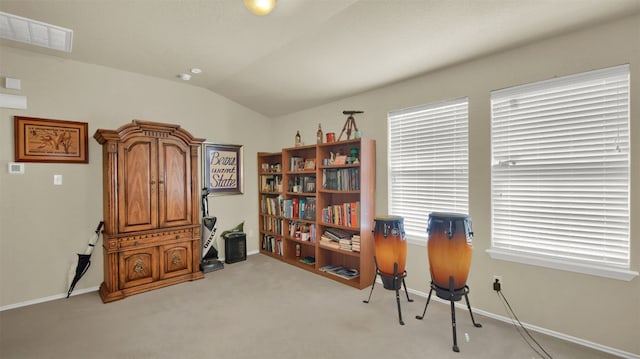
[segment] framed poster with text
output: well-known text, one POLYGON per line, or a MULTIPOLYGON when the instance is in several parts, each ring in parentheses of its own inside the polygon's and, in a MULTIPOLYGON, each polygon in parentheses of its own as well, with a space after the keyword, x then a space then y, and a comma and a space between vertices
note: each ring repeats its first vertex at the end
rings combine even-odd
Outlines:
POLYGON ((243 146, 239 145, 226 145, 207 143, 203 143, 203 186, 213 195, 243 194, 243 161, 242 157, 243 153, 243 146))

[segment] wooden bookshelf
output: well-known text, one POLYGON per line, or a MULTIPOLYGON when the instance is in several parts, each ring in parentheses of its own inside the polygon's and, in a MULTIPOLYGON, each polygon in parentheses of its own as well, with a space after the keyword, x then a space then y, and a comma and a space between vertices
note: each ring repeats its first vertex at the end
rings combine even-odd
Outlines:
POLYGON ((375 276, 373 235, 372 231, 375 208, 375 141, 368 139, 355 139, 316 145, 286 148, 276 153, 258 153, 260 252, 301 268, 353 287, 361 289, 371 285, 375 276), (323 241, 322 236, 328 237, 338 235, 348 238, 360 237, 359 248, 347 240, 342 242, 342 247, 335 241, 323 241), (345 271, 326 271, 341 266, 345 271), (358 272, 357 276, 349 277, 353 270, 358 272), (279 186, 271 185, 278 182, 279 186))

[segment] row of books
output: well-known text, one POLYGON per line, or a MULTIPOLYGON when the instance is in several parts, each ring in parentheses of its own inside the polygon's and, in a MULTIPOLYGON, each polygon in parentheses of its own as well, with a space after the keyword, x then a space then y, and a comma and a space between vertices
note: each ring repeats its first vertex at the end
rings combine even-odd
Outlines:
MULTIPOLYGON (((322 188, 330 190, 349 191, 354 191, 359 190, 359 168, 344 168, 342 169, 323 169, 323 179, 322 188)), ((298 176, 289 181, 289 186, 288 191, 298 193, 312 193, 316 192, 316 176, 298 176)), ((261 175, 261 192, 282 192, 283 188, 281 175, 261 175)))
POLYGON ((308 197, 306 198, 300 198, 286 199, 282 201, 282 215, 287 218, 302 219, 314 221, 316 216, 316 199, 313 197, 308 197))
POLYGON ((298 240, 303 241, 307 241, 316 242, 316 224, 311 224, 295 222, 291 222, 289 225, 289 236, 298 240))
POLYGON ((268 217, 264 217, 262 218, 263 222, 263 229, 264 231, 282 235, 284 234, 283 229, 283 220, 279 218, 268 217))
POLYGON ((270 196, 262 195, 260 205, 261 203, 261 213, 270 215, 275 216, 281 216, 282 210, 281 212, 282 204, 282 196, 270 196))
POLYGON ((326 273, 330 274, 335 275, 348 280, 359 277, 359 270, 352 268, 347 268, 341 265, 327 265, 320 268, 319 270, 326 273))
POLYGON ((323 180, 322 185, 324 189, 332 190, 349 191, 359 190, 360 188, 359 168, 344 168, 340 169, 323 169, 323 180))
POLYGON ((262 235, 261 245, 263 250, 282 256, 284 255, 283 248, 283 243, 282 239, 271 235, 262 235))
POLYGON ((289 187, 287 191, 297 193, 316 193, 316 176, 304 176, 296 175, 291 179, 289 181, 289 187))
POLYGON ((333 205, 322 209, 322 221, 326 223, 330 223, 348 227, 359 228, 360 224, 360 201, 352 202, 333 205))

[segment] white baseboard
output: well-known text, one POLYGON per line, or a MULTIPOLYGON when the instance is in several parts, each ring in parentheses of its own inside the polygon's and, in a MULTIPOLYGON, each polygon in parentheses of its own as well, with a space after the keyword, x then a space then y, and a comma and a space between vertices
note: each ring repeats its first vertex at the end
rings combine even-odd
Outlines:
MULTIPOLYGON (((66 298, 67 293, 58 294, 26 301, 12 304, 0 307, 0 312, 3 311, 22 307, 36 304, 50 301, 59 299, 66 298)), ((99 287, 91 287, 82 289, 74 290, 71 294, 71 296, 74 296, 91 292, 98 291, 99 287)))
MULTIPOLYGON (((67 294, 66 293, 58 294, 17 303, 7 305, 0 307, 0 312, 13 309, 36 304, 50 301, 59 299, 66 298, 67 294)), ((71 295, 72 296, 83 294, 99 290, 99 286, 82 289, 74 290, 71 295)), ((257 254, 260 252, 257 250, 255 251, 247 252, 247 255, 252 255, 257 254)), ((225 258, 223 257, 218 259, 224 263, 225 258)))
MULTIPOLYGON (((640 359, 640 355, 635 354, 610 347, 558 332, 548 329, 525 323, 522 323, 525 328, 533 331, 580 345, 609 354, 630 359, 640 359)), ((503 316, 472 307, 473 312, 483 316, 498 320, 510 324, 514 324, 511 318, 503 316)), ((427 298, 428 293, 415 290, 408 288, 407 291, 412 294, 427 298)), ((431 299, 449 305, 449 302, 432 294, 431 299)), ((467 310, 466 304, 458 302, 455 305, 457 309, 467 310)), ((381 283, 380 278, 376 281, 381 283)))

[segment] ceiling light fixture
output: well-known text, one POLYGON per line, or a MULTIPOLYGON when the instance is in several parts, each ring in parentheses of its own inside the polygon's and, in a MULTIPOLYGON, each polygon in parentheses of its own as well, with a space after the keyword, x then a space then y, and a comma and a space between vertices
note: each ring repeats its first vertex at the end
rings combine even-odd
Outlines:
POLYGON ((191 68, 190 72, 193 74, 198 74, 202 73, 202 70, 199 68, 191 68))
POLYGON ((269 14, 274 8, 277 0, 244 0, 245 6, 253 13, 260 16, 269 14))
POLYGON ((186 73, 182 73, 178 75, 179 78, 184 81, 189 81, 191 79, 191 75, 186 73))

